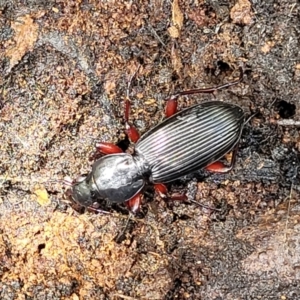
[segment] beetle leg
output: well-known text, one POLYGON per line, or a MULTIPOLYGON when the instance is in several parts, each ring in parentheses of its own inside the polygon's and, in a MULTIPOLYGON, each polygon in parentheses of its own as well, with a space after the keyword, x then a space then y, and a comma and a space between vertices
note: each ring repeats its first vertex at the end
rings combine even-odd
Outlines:
POLYGON ((240 66, 239 71, 240 71, 240 75, 238 79, 232 82, 227 83, 217 86, 209 88, 200 89, 194 89, 180 92, 174 95, 174 97, 177 97, 187 95, 202 93, 212 93, 218 90, 219 90, 235 85, 239 83, 243 80, 243 70, 240 66))
POLYGON ((177 98, 179 97, 171 97, 171 98, 167 100, 167 102, 165 112, 166 117, 170 117, 176 113, 177 111, 177 98))
POLYGON ((131 142, 136 143, 138 140, 140 136, 139 132, 138 131, 134 126, 129 123, 130 107, 130 103, 129 99, 126 99, 125 104, 125 131, 131 142))
POLYGON ((217 161, 211 164, 205 168, 207 170, 211 172, 222 173, 226 173, 231 171, 232 170, 236 160, 237 150, 238 150, 238 146, 237 146, 233 149, 232 154, 232 156, 231 161, 229 166, 228 166, 223 163, 219 161, 217 161))
POLYGON ((166 199, 166 198, 172 200, 178 200, 183 201, 187 200, 187 196, 185 194, 181 194, 177 193, 176 194, 168 195, 168 191, 167 187, 163 184, 159 183, 155 184, 154 185, 155 191, 158 193, 161 198, 166 199))
POLYGON ((138 194, 134 196, 134 197, 129 200, 125 202, 126 207, 133 213, 135 214, 136 213, 140 210, 141 202, 141 195, 139 192, 138 194))
POLYGON ((219 161, 215 162, 205 168, 207 171, 219 173, 226 173, 230 171, 231 171, 232 167, 231 165, 229 166, 227 166, 223 163, 219 161))
POLYGON ((168 199, 173 200, 183 201, 187 201, 188 199, 188 197, 184 194, 175 193, 171 195, 168 197, 168 199))
POLYGON ((127 123, 126 123, 125 127, 125 131, 131 142, 136 143, 139 139, 140 135, 136 128, 134 126, 127 123))
POLYGON ((161 198, 167 198, 168 194, 168 190, 166 186, 165 185, 160 183, 156 183, 155 185, 154 183, 154 188, 157 193, 158 193, 161 198))
POLYGON ((243 70, 241 67, 239 68, 240 74, 239 79, 235 80, 235 81, 223 84, 215 87, 199 89, 195 89, 179 92, 178 93, 171 96, 167 101, 165 113, 166 117, 169 117, 173 115, 177 112, 177 98, 181 96, 194 94, 205 93, 214 93, 215 91, 223 89, 237 84, 241 82, 243 78, 243 70))
MULTIPOLYGON (((134 126, 130 125, 128 121, 130 112, 130 101, 126 98, 125 105, 125 131, 131 141, 135 143, 139 138, 140 136, 137 130, 134 126)), ((97 151, 103 154, 110 154, 123 153, 124 151, 119 147, 118 146, 111 143, 103 142, 101 142, 96 144, 97 151)))
POLYGON ((123 150, 119 147, 118 146, 111 143, 101 142, 96 144, 97 151, 98 151, 103 154, 110 154, 123 153, 123 150))

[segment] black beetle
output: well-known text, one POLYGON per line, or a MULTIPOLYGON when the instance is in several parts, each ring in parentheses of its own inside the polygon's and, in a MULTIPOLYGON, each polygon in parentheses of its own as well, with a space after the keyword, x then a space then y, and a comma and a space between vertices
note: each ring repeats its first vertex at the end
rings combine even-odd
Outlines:
POLYGON ((125 202, 132 212, 136 212, 140 205, 140 193, 147 182, 152 183, 162 197, 166 197, 167 189, 163 184, 174 180, 203 168, 218 172, 227 172, 232 169, 237 147, 242 131, 244 123, 244 112, 239 106, 219 101, 204 102, 185 109, 177 113, 177 100, 179 96, 198 93, 209 93, 236 84, 242 80, 243 74, 242 69, 240 78, 236 81, 212 88, 184 91, 172 96, 167 103, 166 113, 169 117, 146 133, 140 138, 135 128, 128 123, 129 109, 129 100, 126 101, 125 117, 126 121, 126 131, 131 141, 136 142, 134 154, 122 153, 121 149, 115 145, 107 143, 100 143, 97 148, 106 155, 94 162, 92 170, 86 177, 79 180, 73 185, 71 193, 73 199, 78 203, 86 207, 92 207, 104 200, 119 203, 125 202), (233 154, 230 166, 226 166, 218 161, 227 153, 233 150, 233 154))

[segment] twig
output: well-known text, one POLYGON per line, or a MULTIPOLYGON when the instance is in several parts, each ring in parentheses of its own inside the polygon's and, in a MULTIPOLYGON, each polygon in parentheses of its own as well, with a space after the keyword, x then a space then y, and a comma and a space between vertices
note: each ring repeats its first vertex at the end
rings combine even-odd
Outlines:
POLYGON ((133 297, 127 296, 117 293, 112 295, 118 297, 119 297, 123 299, 132 300, 138 300, 138 299, 133 297))
POLYGON ((292 119, 285 119, 281 120, 278 120, 277 123, 278 125, 285 126, 291 126, 300 127, 300 121, 296 121, 292 119))
POLYGON ((148 25, 150 29, 159 42, 161 43, 164 48, 167 48, 165 44, 164 43, 155 30, 149 22, 148 25))
POLYGON ((289 218, 290 213, 291 201, 292 191, 293 187, 293 183, 292 182, 290 192, 288 196, 287 196, 285 200, 288 199, 288 206, 287 215, 285 227, 285 233, 284 238, 286 242, 287 238, 287 230, 289 218))

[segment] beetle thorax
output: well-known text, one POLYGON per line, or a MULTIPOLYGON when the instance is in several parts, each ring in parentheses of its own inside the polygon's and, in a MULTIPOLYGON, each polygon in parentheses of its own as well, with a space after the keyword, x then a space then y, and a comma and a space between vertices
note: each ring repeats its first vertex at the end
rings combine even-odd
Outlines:
POLYGON ((100 199, 104 199, 113 202, 123 202, 129 200, 139 192, 144 187, 145 182, 142 169, 142 163, 131 155, 124 153, 120 154, 114 154, 105 156, 95 162, 92 169, 92 178, 93 182, 97 188, 97 190, 100 199))

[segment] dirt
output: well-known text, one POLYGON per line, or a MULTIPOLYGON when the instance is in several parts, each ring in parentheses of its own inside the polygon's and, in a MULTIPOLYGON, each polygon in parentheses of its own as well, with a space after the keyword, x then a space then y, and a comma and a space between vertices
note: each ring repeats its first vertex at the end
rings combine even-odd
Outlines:
POLYGON ((299 164, 300 139, 299 132, 300 117, 299 90, 300 73, 299 40, 299 4, 291 1, 127 1, 4 1, 0 2, 0 223, 0 299, 7 299, 252 299, 300 299, 300 259, 299 195, 300 191, 299 164), (168 185, 170 192, 186 192, 191 202, 163 201, 149 188, 144 195, 142 213, 129 219, 125 208, 117 205, 108 208, 109 214, 99 214, 87 211, 80 213, 73 208, 66 194, 67 186, 63 181, 66 177, 74 178, 90 171, 96 142, 103 141, 124 144, 124 101, 128 92, 132 105, 130 120, 142 134, 164 118, 165 99, 178 91, 200 87, 210 87, 237 79, 239 65, 244 69, 243 82, 213 95, 182 97, 179 102, 180 109, 205 100, 218 99, 241 105, 249 118, 242 136, 235 169, 227 175, 209 174, 202 171, 168 185), (137 70, 129 88, 128 83, 137 70))

